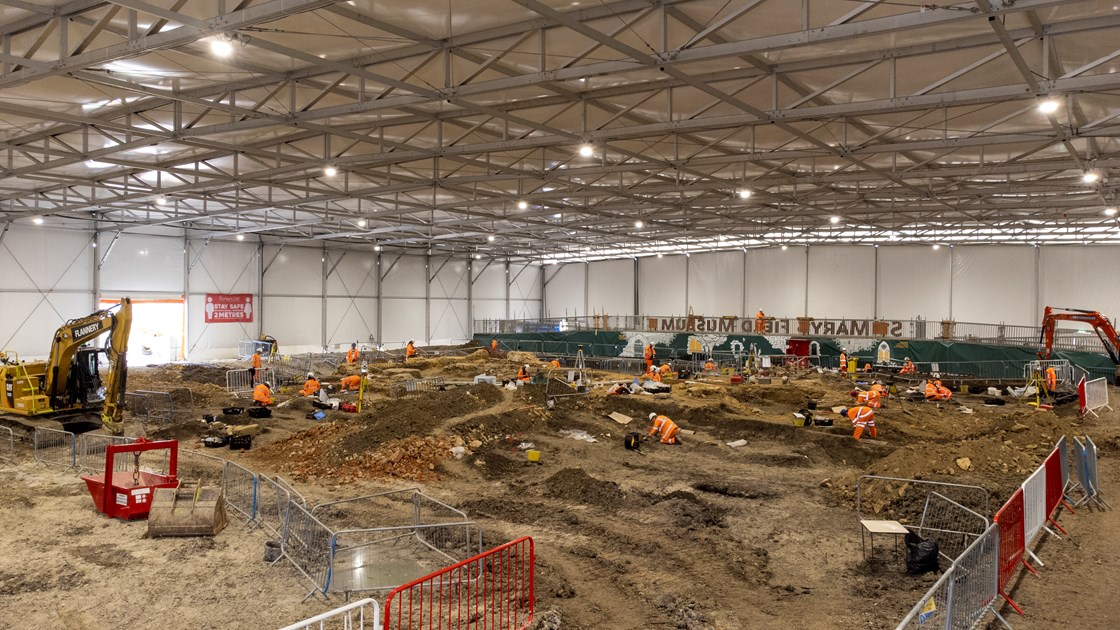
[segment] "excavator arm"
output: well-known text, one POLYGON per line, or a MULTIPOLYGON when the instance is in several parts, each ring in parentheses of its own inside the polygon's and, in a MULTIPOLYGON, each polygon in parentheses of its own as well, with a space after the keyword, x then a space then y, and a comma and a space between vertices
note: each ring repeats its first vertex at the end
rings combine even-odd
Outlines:
POLYGON ((1040 336, 1040 342, 1043 346, 1038 355, 1040 359, 1047 360, 1051 358, 1056 325, 1058 321, 1075 321, 1091 325, 1100 339, 1113 363, 1120 365, 1120 337, 1110 321, 1099 312, 1080 309, 1056 308, 1047 306, 1044 311, 1040 336))
POLYGON ((81 346, 109 331, 106 350, 109 366, 105 397, 101 414, 103 424, 114 434, 122 433, 121 418, 127 371, 126 354, 132 318, 130 298, 122 298, 120 304, 97 312, 83 318, 68 321, 56 331, 49 355, 43 393, 49 397, 53 408, 64 408, 73 404, 70 385, 75 356, 81 346))

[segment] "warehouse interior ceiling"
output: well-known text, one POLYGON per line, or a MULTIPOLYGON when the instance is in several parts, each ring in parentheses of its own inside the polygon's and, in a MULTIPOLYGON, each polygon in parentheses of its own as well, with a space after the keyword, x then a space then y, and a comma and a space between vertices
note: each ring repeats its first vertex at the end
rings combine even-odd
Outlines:
POLYGON ((1120 243, 1115 204, 1120 160, 1120 9, 1115 0, 980 0, 933 5, 914 0, 82 0, 52 1, 0 0, 0 211, 3 222, 109 233, 175 231, 196 239, 231 239, 548 262, 814 243, 1120 243))

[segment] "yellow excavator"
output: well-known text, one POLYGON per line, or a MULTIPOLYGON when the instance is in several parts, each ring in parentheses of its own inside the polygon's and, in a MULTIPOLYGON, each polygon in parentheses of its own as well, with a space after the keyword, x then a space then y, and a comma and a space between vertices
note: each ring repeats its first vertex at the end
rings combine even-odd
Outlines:
POLYGON ((101 423, 114 435, 121 434, 127 371, 126 354, 132 318, 131 299, 126 297, 118 304, 85 317, 65 322, 55 333, 47 361, 24 362, 13 352, 0 352, 0 379, 4 389, 0 397, 0 414, 10 414, 20 418, 55 418, 64 425, 71 423, 89 423, 88 416, 100 412, 101 423), (107 377, 103 383, 98 370, 99 360, 103 354, 108 362, 107 377), (84 345, 107 333, 109 338, 103 348, 84 345))

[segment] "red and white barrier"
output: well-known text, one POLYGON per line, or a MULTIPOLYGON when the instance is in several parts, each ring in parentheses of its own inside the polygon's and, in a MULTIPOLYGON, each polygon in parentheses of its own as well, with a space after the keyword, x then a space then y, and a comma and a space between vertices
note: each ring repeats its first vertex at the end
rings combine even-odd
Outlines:
POLYGON ((998 591, 1004 598, 1019 614, 1023 614, 1022 610, 1010 597, 1007 592, 1021 563, 1033 573, 1038 574, 1024 559, 1026 545, 1024 523, 1024 504, 1023 491, 1020 487, 996 514, 994 520, 999 526, 999 558, 998 591))
POLYGON ((1095 416, 1099 417, 1096 411, 1100 409, 1104 409, 1113 410, 1109 405, 1108 390, 1108 383, 1104 377, 1084 382, 1084 394, 1081 398, 1082 387, 1079 383, 1079 395, 1082 401, 1082 416, 1090 412, 1095 416))
POLYGON ((535 602, 534 587, 535 547, 531 537, 522 537, 394 589, 385 600, 383 630, 442 630, 476 628, 491 630, 525 630, 533 621, 535 602))

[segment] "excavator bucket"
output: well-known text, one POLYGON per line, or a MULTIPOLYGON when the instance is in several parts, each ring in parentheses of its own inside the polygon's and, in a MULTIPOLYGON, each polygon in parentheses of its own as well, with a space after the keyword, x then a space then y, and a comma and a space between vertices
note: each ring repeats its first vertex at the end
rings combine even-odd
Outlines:
POLYGON ((181 483, 179 487, 158 489, 154 492, 148 519, 148 537, 193 536, 214 536, 224 529, 228 523, 224 503, 224 496, 222 487, 206 487, 199 483, 181 483))

